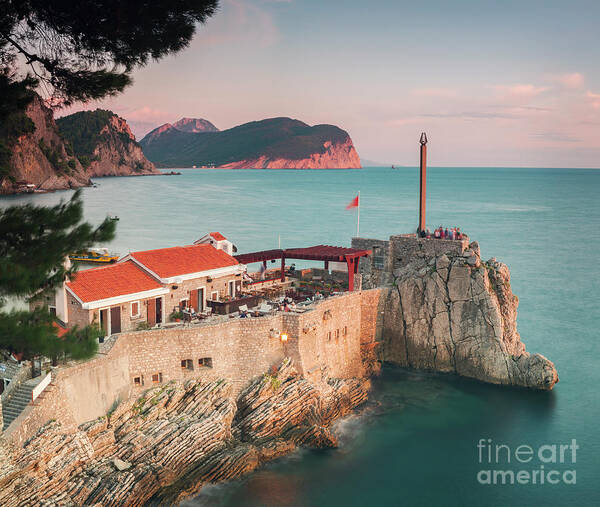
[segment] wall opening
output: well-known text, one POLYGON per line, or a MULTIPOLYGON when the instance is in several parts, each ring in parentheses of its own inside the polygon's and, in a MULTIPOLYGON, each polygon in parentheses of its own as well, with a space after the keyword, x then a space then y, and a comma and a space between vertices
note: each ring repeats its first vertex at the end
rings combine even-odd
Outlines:
POLYGON ((184 359, 182 360, 181 361, 181 368, 185 370, 193 370, 193 363, 192 359, 184 359))
POLYGON ((206 358, 200 358, 198 361, 199 368, 200 367, 212 368, 213 367, 213 363, 212 358, 208 357, 204 357, 206 358))
POLYGON ((162 373, 161 372, 157 372, 159 373, 152 374, 152 381, 155 385, 156 384, 162 383, 163 379, 162 373))
POLYGON ((372 246, 372 267, 376 269, 384 269, 384 254, 382 246, 372 246))
POLYGON ((130 311, 131 315, 131 318, 136 318, 140 316, 140 305, 139 301, 136 301, 131 303, 131 307, 130 311))
POLYGON ((133 380, 134 386, 139 387, 144 385, 144 380, 143 375, 139 375, 141 376, 135 376, 133 380))

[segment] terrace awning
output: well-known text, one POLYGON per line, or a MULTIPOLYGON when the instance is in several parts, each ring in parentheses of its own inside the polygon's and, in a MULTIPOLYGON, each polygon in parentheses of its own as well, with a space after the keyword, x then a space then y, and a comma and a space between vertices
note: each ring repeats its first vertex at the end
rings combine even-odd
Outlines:
POLYGON ((348 282, 350 291, 354 290, 354 276, 357 272, 360 257, 370 256, 373 251, 326 245, 318 245, 305 248, 281 249, 275 249, 249 253, 234 256, 239 263, 246 264, 257 262, 261 262, 265 263, 270 260, 281 259, 281 276, 282 282, 285 278, 285 259, 291 259, 323 261, 327 269, 329 262, 346 262, 348 269, 348 282))

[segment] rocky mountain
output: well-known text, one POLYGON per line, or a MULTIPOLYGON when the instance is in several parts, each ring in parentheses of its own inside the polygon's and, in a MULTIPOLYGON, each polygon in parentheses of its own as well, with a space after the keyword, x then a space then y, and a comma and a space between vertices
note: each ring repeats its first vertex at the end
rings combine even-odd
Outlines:
POLYGON ((157 165, 163 167, 172 167, 213 166, 225 168, 302 168, 310 169, 331 168, 361 168, 360 159, 347 132, 333 125, 320 125, 310 126, 298 120, 281 117, 251 122, 222 131, 209 131, 195 132, 188 129, 191 124, 196 129, 195 120, 184 119, 172 125, 166 124, 152 131, 140 141, 144 154, 157 165))
POLYGON ((178 130, 185 132, 199 133, 202 132, 219 132, 219 129, 213 125, 210 121, 204 119, 200 119, 188 118, 184 117, 178 121, 173 124, 173 127, 178 130))
POLYGON ((73 152, 70 146, 60 135, 51 110, 45 106, 39 96, 35 96, 26 109, 24 120, 28 121, 30 128, 9 145, 10 155, 6 170, 0 177, 0 193, 4 194, 35 190, 50 190, 76 188, 91 184, 89 176, 73 152))
POLYGON ((97 109, 93 111, 82 111, 60 118, 56 120, 60 133, 72 146, 73 152, 80 162, 89 176, 118 176, 160 174, 153 164, 147 160, 125 120, 110 111, 97 109))
POLYGON ((335 420, 348 414, 367 399, 370 382, 366 379, 330 379, 322 385, 313 384, 299 375, 288 358, 270 374, 257 378, 238 396, 233 395, 232 383, 221 380, 210 382, 191 380, 184 383, 174 382, 148 390, 141 397, 123 402, 105 416, 81 425, 74 431, 66 429, 59 420, 51 420, 21 447, 10 447, 5 439, 0 439, 0 503, 5 506, 36 505, 174 505, 199 491, 204 485, 238 478, 267 462, 290 453, 298 447, 329 448, 337 446, 337 438, 330 427, 335 420))
POLYGON ((550 391, 559 378, 553 363, 540 354, 528 354, 517 330, 517 315, 518 299, 511 291, 509 267, 493 258, 484 263, 481 259, 479 245, 474 241, 462 254, 445 254, 416 260, 395 271, 393 285, 384 298, 385 321, 383 327, 384 340, 382 353, 385 360, 407 367, 451 373, 497 384, 514 385, 550 391))
POLYGON ((166 131, 174 130, 193 133, 212 132, 217 132, 220 130, 207 120, 204 119, 184 118, 172 124, 170 123, 166 123, 154 129, 145 136, 140 143, 143 147, 147 147, 160 138, 166 131))

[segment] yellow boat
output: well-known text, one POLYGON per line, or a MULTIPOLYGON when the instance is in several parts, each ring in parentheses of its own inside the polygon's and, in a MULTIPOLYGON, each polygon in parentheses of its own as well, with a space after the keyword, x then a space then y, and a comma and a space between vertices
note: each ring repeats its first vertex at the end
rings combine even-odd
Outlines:
POLYGON ((77 253, 69 255, 69 260, 77 262, 100 263, 111 263, 115 262, 119 259, 118 255, 109 254, 108 250, 105 248, 100 248, 77 253))

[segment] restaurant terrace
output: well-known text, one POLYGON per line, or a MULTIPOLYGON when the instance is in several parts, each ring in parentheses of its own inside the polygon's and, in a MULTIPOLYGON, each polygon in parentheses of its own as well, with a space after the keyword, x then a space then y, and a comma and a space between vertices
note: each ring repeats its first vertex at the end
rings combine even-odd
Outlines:
POLYGON ((330 268, 329 263, 345 263, 348 274, 348 291, 354 291, 354 276, 358 270, 358 265, 361 257, 365 257, 371 255, 371 250, 366 250, 326 245, 319 245, 311 247, 287 249, 274 249, 242 254, 234 256, 237 261, 245 265, 257 262, 262 262, 265 269, 268 261, 281 259, 281 265, 280 275, 282 283, 285 280, 285 266, 286 260, 292 259, 297 260, 305 260, 322 261, 326 270, 330 268))

